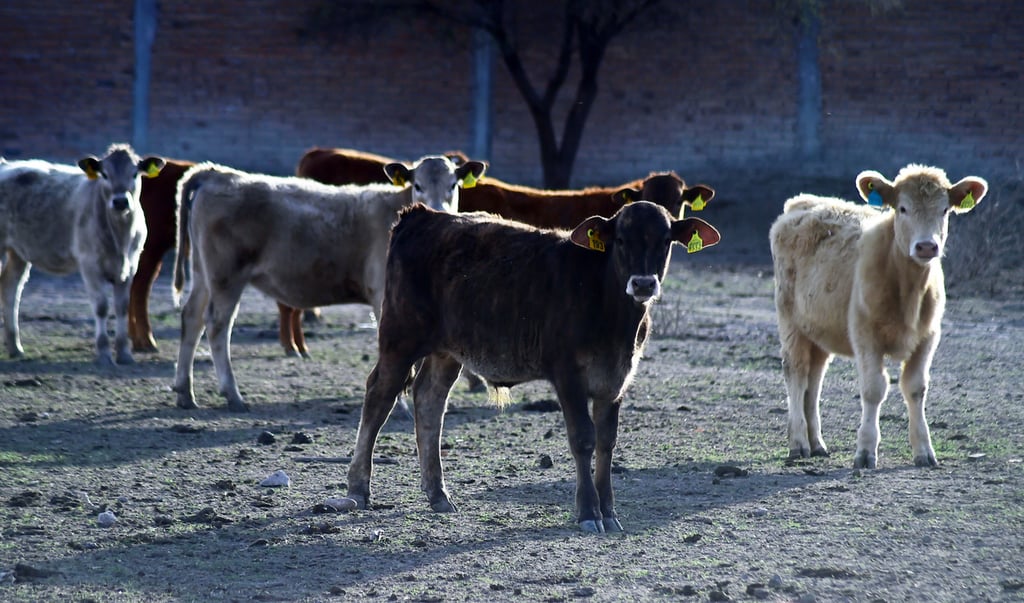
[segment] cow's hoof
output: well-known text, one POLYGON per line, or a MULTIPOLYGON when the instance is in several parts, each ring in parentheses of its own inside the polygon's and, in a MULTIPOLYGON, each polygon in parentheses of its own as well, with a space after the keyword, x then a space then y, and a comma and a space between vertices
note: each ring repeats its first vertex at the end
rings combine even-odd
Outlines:
POLYGON ((937 467, 938 463, 936 458, 933 452, 929 452, 928 454, 919 456, 915 456, 914 461, 916 466, 921 467, 937 467))
POLYGON ((154 340, 145 341, 145 340, 132 341, 132 351, 139 353, 154 353, 158 352, 158 348, 154 340))
POLYGON ((194 399, 190 394, 186 393, 179 392, 177 396, 177 406, 182 409, 190 410, 199 408, 194 399))
POLYGON ((431 502, 431 509, 436 512, 447 513, 453 513, 458 512, 457 506, 448 499, 443 499, 436 502, 431 502))
POLYGON ((115 363, 112 357, 109 353, 101 354, 96 358, 96 362, 99 366, 104 367, 113 367, 115 363))
POLYGON ((293 349, 295 348, 289 349, 286 348, 284 351, 286 357, 299 357, 300 355, 298 351, 299 350, 293 349))
POLYGON ((363 510, 366 510, 368 507, 368 497, 361 495, 349 493, 344 498, 352 500, 356 503, 356 508, 363 510))
POLYGON ((602 522, 605 532, 622 532, 623 530, 622 526, 618 519, 614 517, 604 518, 602 522))
POLYGON ((824 447, 818 447, 811 450, 810 455, 812 457, 830 457, 829 451, 824 447))
POLYGON ((231 412, 250 412, 250 408, 248 404, 241 400, 229 400, 227 406, 228 410, 231 412))
POLYGON ((309 354, 308 350, 304 350, 299 352, 300 356, 304 359, 307 360, 311 359, 311 355, 309 354))
POLYGON ((133 356, 129 353, 123 354, 118 354, 117 359, 117 365, 131 365, 135 363, 133 356))
POLYGON ((802 447, 798 448, 791 448, 789 452, 788 460, 792 461, 810 457, 810 451, 809 447, 802 447))
POLYGON ((868 453, 867 451, 859 451, 855 454, 854 461, 854 468, 859 469, 875 469, 877 464, 877 459, 876 455, 868 453))
POLYGON ((603 522, 596 520, 581 520, 579 523, 579 527, 582 532, 589 533, 604 533, 605 530, 603 522))

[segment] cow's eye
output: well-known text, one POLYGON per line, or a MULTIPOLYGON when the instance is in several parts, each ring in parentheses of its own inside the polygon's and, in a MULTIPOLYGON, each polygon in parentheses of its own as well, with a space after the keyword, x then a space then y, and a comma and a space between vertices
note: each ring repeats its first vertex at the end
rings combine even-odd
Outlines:
POLYGON ((418 193, 422 193, 422 186, 418 183, 414 183, 413 187, 416 192, 418 193))
POLYGON ((899 212, 902 214, 906 214, 907 212, 907 211, 906 207, 901 205, 900 207, 899 205, 899 212))

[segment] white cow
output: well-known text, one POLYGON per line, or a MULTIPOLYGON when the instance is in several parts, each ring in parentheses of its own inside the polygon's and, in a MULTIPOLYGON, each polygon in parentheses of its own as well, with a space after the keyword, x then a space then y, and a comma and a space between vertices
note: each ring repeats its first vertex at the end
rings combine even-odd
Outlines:
POLYGON ((823 376, 834 353, 854 357, 859 374, 862 412, 853 466, 873 469, 877 462, 879 408, 887 394, 889 381, 883 362, 887 356, 902 362, 899 385, 909 411, 909 438, 916 466, 937 466, 925 415, 925 402, 931 362, 940 338, 940 325, 946 302, 941 260, 947 236, 949 214, 969 212, 987 193, 987 184, 982 178, 968 177, 952 186, 942 169, 909 164, 892 183, 876 171, 863 171, 855 181, 861 197, 879 210, 832 198, 801 195, 786 201, 784 212, 771 227, 770 236, 775 275, 775 292, 784 372, 789 402, 788 431, 790 458, 828 455, 821 433, 819 401, 823 376))
POLYGON ((402 209, 419 202, 441 210, 457 206, 459 186, 482 176, 486 166, 473 160, 456 167, 446 156, 424 157, 410 167, 400 163, 389 164, 384 171, 397 186, 385 184, 331 186, 303 178, 286 178, 246 173, 222 166, 200 164, 188 170, 179 181, 180 227, 180 250, 175 267, 175 291, 183 289, 184 265, 192 251, 193 285, 182 311, 181 341, 174 385, 179 408, 196 408, 193 389, 193 361, 205 324, 220 388, 232 412, 249 410, 238 389, 230 362, 230 333, 244 287, 250 284, 274 299, 297 309, 344 303, 368 303, 379 320, 384 291, 386 254, 391 229, 402 209))
POLYGON ((164 164, 164 160, 155 156, 139 159, 129 146, 116 144, 110 147, 102 160, 91 156, 79 160, 78 167, 37 160, 0 162, 0 248, 5 254, 0 260, 0 300, 2 304, 6 350, 12 358, 25 354, 20 340, 18 313, 22 291, 33 265, 48 273, 59 275, 80 271, 94 310, 97 355, 99 363, 112 364, 113 360, 107 333, 108 301, 103 289, 105 284, 112 284, 116 322, 115 343, 117 364, 133 363, 127 333, 127 313, 130 287, 147 233, 139 198, 141 183, 140 175, 156 176, 164 164))

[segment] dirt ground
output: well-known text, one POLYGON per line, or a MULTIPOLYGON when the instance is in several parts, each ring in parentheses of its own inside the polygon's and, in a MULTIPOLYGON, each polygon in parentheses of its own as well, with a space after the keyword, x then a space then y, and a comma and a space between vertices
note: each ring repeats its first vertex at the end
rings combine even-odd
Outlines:
POLYGON ((248 290, 234 330, 233 365, 252 412, 231 415, 218 395, 205 339, 196 368, 197 411, 179 410, 171 390, 179 329, 166 275, 158 282, 152 303, 160 353, 137 357, 137 365, 104 369, 94 365, 88 305, 77 276, 60 279, 34 274, 27 287, 22 310, 23 361, 0 360, 0 601, 572 601, 688 600, 849 601, 1007 601, 1024 599, 1024 286, 1008 286, 995 296, 953 287, 933 372, 928 411, 939 468, 914 468, 908 442, 906 409, 894 390, 883 408, 879 470, 852 470, 859 405, 853 363, 837 359, 825 380, 822 421, 831 458, 786 463, 785 400, 775 324, 770 266, 758 265, 763 240, 749 235, 750 260, 738 265, 711 249, 691 257, 677 252, 664 297, 655 309, 654 337, 623 407, 613 481, 623 534, 580 534, 573 519, 574 474, 560 412, 552 410, 553 391, 541 382, 514 388, 512 405, 499 409, 460 382, 453 396, 443 438, 447 482, 461 513, 433 514, 421 493, 411 420, 393 416, 376 449, 373 509, 346 513, 319 513, 325 499, 343 495, 367 375, 377 355, 366 306, 327 307, 322 324, 309 327, 313 359, 285 359, 277 344, 274 302, 248 290), (260 482, 279 469, 291 477, 289 487, 262 487, 260 482), (108 528, 98 520, 106 510, 117 518, 108 528))

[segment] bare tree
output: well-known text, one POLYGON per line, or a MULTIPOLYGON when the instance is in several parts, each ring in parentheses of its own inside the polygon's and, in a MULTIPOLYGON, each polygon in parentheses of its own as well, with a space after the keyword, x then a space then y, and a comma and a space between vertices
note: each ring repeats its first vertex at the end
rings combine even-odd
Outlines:
POLYGON ((644 12, 659 4, 662 0, 562 0, 560 31, 556 61, 545 82, 537 84, 530 77, 515 26, 518 17, 536 7, 530 2, 498 0, 403 0, 360 2, 344 2, 337 0, 323 0, 308 16, 307 25, 301 33, 319 33, 329 35, 339 27, 384 21, 395 24, 396 11, 431 14, 451 23, 484 31, 493 39, 497 52, 526 104, 536 128, 542 163, 544 187, 553 188, 568 188, 586 123, 598 93, 599 73, 608 45, 644 12), (559 137, 554 115, 559 95, 567 85, 574 59, 578 61, 579 76, 575 83, 575 91, 559 137))

